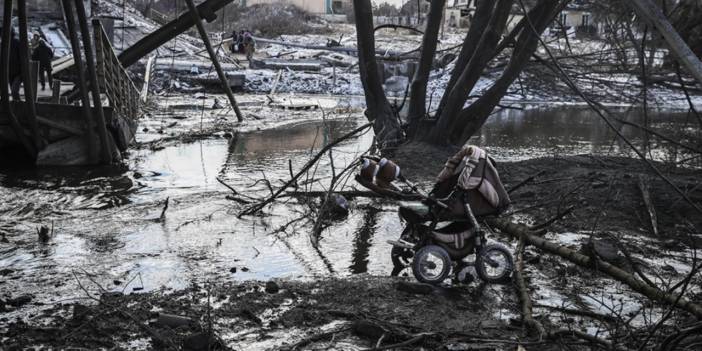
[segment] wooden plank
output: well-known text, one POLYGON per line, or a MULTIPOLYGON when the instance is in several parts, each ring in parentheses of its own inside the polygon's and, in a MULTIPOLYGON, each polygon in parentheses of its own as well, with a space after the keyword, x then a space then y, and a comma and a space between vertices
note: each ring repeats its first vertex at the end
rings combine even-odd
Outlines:
POLYGON ((140 97, 142 102, 146 102, 148 95, 149 85, 151 73, 152 72, 156 56, 157 55, 151 55, 147 61, 144 78, 144 84, 143 84, 140 97))
POLYGON ((82 136, 85 131, 80 129, 71 127, 49 119, 43 117, 37 116, 37 122, 42 125, 46 126, 62 131, 72 134, 76 136, 82 136))
MULTIPOLYGON (((69 105, 50 103, 36 103, 36 109, 37 115, 59 123, 63 120, 72 121, 82 121, 81 110, 80 106, 69 105)), ((24 116, 27 112, 24 103, 18 102, 11 102, 12 110, 19 116, 24 116)), ((103 110, 107 124, 111 124, 113 119, 113 108, 105 106, 103 110)), ((91 113, 97 113, 95 107, 91 107, 91 113)), ((4 114, 0 113, 0 119, 5 118, 4 114)))
POLYGON ((101 77, 100 82, 110 101, 110 105, 115 109, 115 115, 134 120, 139 118, 140 98, 139 92, 120 63, 111 44, 110 44, 99 20, 93 20, 94 30, 94 34, 96 38, 96 42, 100 42, 100 46, 96 45, 96 49, 99 48, 98 52, 98 65, 101 77))
POLYGON ((274 81, 270 94, 272 96, 274 96, 276 91, 277 86, 282 75, 283 70, 278 70, 278 72, 274 81))

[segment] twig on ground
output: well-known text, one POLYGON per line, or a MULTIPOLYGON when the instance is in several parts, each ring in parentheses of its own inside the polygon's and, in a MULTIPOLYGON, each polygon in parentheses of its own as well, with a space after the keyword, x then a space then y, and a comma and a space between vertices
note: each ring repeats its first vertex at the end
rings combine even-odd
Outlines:
POLYGON ((510 188, 510 189, 506 191, 511 194, 513 192, 530 182, 534 180, 535 178, 540 176, 546 173, 546 172, 547 171, 543 170, 527 178, 510 188))
POLYGON ((557 213, 556 215, 549 219, 539 224, 535 225, 531 227, 532 230, 536 230, 548 227, 549 226, 559 220, 571 213, 575 208, 574 206, 570 206, 564 210, 557 213))

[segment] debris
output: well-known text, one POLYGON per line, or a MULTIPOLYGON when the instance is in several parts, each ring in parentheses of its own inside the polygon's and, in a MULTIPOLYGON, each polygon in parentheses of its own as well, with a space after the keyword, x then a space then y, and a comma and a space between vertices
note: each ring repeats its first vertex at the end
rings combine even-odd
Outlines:
POLYGON ((269 69, 276 70, 281 70, 285 69, 295 71, 320 72, 325 62, 320 60, 300 59, 291 59, 269 58, 267 59, 253 61, 255 68, 269 69))
POLYGON ((606 240, 593 238, 591 237, 581 249, 581 252, 591 257, 596 257, 610 263, 618 265, 624 261, 624 257, 618 253, 620 252, 615 245, 606 240))
POLYGON ((45 226, 42 226, 38 229, 37 230, 38 238, 41 243, 47 243, 51 237, 53 233, 50 232, 49 228, 45 226))
POLYGON ((164 203, 164 206, 158 220, 160 222, 164 222, 166 218, 166 211, 168 210, 169 204, 169 197, 167 197, 164 203))
POLYGON ((358 335, 367 339, 373 340, 377 340, 387 334, 385 329, 381 326, 375 323, 368 320, 359 320, 354 323, 352 329, 354 333, 358 335))
POLYGON ((105 292, 100 295, 100 301, 103 302, 109 302, 110 300, 119 298, 125 295, 121 292, 117 291, 111 291, 109 292, 105 292))
POLYGON ((278 293, 280 289, 277 283, 273 281, 268 281, 267 283, 266 281, 265 291, 270 294, 274 294, 278 293))
POLYGON ((217 338, 213 336, 211 338, 208 332, 197 332, 199 333, 194 333, 184 339, 183 344, 183 350, 190 351, 202 351, 219 350, 223 349, 223 345, 221 341, 217 338))
POLYGON ((238 315, 247 319, 255 323, 256 324, 260 325, 262 324, 262 320, 253 312, 249 309, 247 308, 243 308, 239 311, 238 315))
POLYGON ((27 304, 32 301, 32 296, 28 295, 20 295, 18 297, 6 300, 4 304, 15 307, 20 307, 27 304))
POLYGON ((344 196, 339 194, 333 193, 325 204, 325 208, 323 212, 329 214, 331 218, 336 220, 344 218, 349 215, 349 202, 344 196))
POLYGON ((84 320, 90 313, 91 309, 88 307, 84 305, 78 303, 74 303, 76 304, 73 304, 73 313, 72 318, 74 322, 80 322, 84 320))
POLYGON ((162 326, 165 326, 173 328, 177 328, 177 327, 190 325, 194 322, 191 318, 170 314, 163 313, 159 313, 156 323, 162 326))

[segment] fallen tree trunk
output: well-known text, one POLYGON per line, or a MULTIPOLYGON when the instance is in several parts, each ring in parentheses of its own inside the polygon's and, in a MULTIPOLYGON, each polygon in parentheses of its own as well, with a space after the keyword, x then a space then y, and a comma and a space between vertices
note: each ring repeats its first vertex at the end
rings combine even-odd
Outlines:
POLYGON ((525 241, 523 235, 519 240, 516 255, 516 264, 514 278, 516 286, 518 290, 519 299, 521 303, 521 311, 524 325, 532 330, 537 332, 540 339, 545 335, 545 331, 543 325, 533 318, 533 306, 526 283, 523 272, 524 266, 524 255, 525 241))
POLYGON ((692 314, 699 319, 702 319, 702 306, 694 303, 684 298, 679 298, 673 294, 667 293, 658 288, 649 285, 636 278, 635 276, 613 265, 603 261, 594 259, 563 246, 549 241, 534 235, 527 226, 515 223, 505 218, 497 218, 493 219, 488 219, 487 223, 491 226, 498 229, 505 234, 518 239, 523 238, 526 243, 534 246, 548 253, 562 257, 580 266, 595 269, 608 275, 616 280, 625 284, 635 291, 655 301, 673 305, 692 314))

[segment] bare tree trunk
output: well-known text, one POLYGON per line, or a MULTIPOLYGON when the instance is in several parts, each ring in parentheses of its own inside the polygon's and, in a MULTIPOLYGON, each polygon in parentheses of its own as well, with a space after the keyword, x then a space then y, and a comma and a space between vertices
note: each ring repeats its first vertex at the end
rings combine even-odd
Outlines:
POLYGON ((679 62, 686 67, 689 73, 694 76, 700 86, 702 86, 702 62, 692 51, 687 44, 673 27, 655 2, 651 0, 633 0, 628 2, 641 17, 652 23, 668 44, 671 50, 677 57, 679 62))
POLYGON ((381 79, 378 73, 378 65, 375 58, 375 46, 371 0, 353 0, 356 23, 358 53, 359 57, 359 69, 365 94, 366 106, 366 117, 373 122, 376 138, 381 148, 397 144, 402 138, 402 132, 396 115, 386 97, 383 89, 381 79))
POLYGON ((427 25, 423 37, 418 65, 410 87, 410 95, 408 117, 409 126, 408 131, 409 136, 414 135, 417 127, 417 120, 421 119, 426 113, 426 91, 428 80, 431 71, 434 55, 435 57, 439 31, 442 21, 443 10, 446 0, 432 0, 428 14, 427 25))
POLYGON ((536 49, 539 43, 538 39, 542 32, 565 5, 568 1, 562 1, 559 5, 557 0, 544 0, 528 14, 538 34, 529 28, 520 34, 511 58, 507 66, 498 80, 478 99, 469 106, 461 111, 447 130, 447 135, 451 132, 449 140, 460 142, 464 142, 471 136, 480 129, 506 92, 509 87, 519 75, 528 63, 529 59, 536 49))
POLYGON ((494 49, 496 46, 505 27, 513 2, 512 0, 498 0, 488 24, 467 66, 463 71, 457 80, 453 89, 444 93, 449 95, 435 125, 425 140, 432 143, 446 143, 450 134, 449 128, 457 117, 459 112, 467 100, 471 90, 479 79, 482 72, 487 64, 493 56, 494 49))
POLYGON ((454 67, 437 110, 436 115, 440 115, 448 97, 448 92, 452 90, 461 74, 468 64, 489 22, 490 16, 494 8, 494 1, 482 1, 478 3, 476 10, 465 38, 460 52, 454 63, 454 67))

